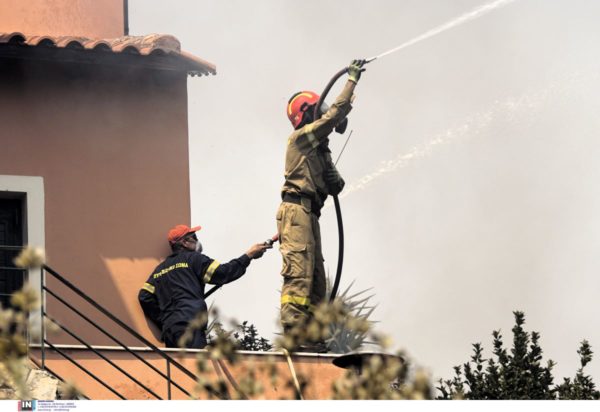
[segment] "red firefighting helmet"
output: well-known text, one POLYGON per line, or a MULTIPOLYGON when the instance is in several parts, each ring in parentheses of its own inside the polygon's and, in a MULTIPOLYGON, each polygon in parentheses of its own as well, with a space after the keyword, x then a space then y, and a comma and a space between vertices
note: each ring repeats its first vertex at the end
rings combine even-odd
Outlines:
POLYGON ((309 91, 302 91, 295 94, 289 99, 287 107, 287 115, 293 126, 295 130, 303 119, 305 112, 310 109, 314 109, 314 105, 318 103, 320 96, 313 92, 309 91))

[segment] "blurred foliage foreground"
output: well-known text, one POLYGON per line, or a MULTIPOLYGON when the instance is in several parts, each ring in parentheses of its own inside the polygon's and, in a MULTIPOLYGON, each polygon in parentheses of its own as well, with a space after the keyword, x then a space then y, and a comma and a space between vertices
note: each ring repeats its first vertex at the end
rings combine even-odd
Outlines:
MULTIPOLYGON (((272 387, 291 388, 292 399, 303 399, 303 393, 309 380, 316 377, 294 372, 280 377, 275 360, 283 353, 293 371, 293 363, 289 352, 297 348, 300 342, 331 342, 336 340, 336 331, 352 331, 363 341, 378 345, 385 352, 389 347, 389 339, 372 331, 372 322, 342 299, 336 299, 332 304, 326 303, 316 307, 308 325, 300 325, 289 333, 277 339, 274 346, 260 336, 253 325, 235 323, 239 332, 227 332, 221 326, 214 329, 206 353, 200 353, 197 359, 198 378, 194 398, 225 399, 264 399, 265 385, 258 377, 258 373, 266 373, 272 387), (231 379, 223 361, 235 365, 241 359, 238 349, 273 351, 273 356, 266 356, 267 361, 256 367, 248 367, 231 379), (221 373, 213 374, 208 362, 221 365, 221 373)), ((584 368, 592 359, 592 349, 587 341, 582 342, 579 351, 581 365, 573 379, 567 378, 560 384, 554 386, 552 372, 554 364, 551 360, 542 366, 542 350, 539 344, 540 335, 535 332, 528 333, 523 328, 525 317, 522 312, 514 312, 516 324, 513 328, 513 346, 509 351, 505 349, 500 331, 493 332, 494 341, 493 358, 483 359, 483 347, 478 343, 473 345, 474 354, 469 362, 455 368, 454 379, 439 381, 439 399, 599 399, 600 395, 591 377, 585 374, 584 368)), ((364 399, 369 400, 432 399, 434 395, 429 375, 421 368, 411 367, 406 354, 399 352, 392 356, 371 356, 365 359, 360 370, 349 369, 331 385, 331 399, 364 399)), ((30 368, 27 349, 27 333, 39 328, 30 328, 28 314, 39 309, 39 294, 28 285, 11 297, 11 308, 0 308, 0 388, 13 388, 0 394, 15 399, 29 399, 25 379, 30 368)), ((23 268, 37 267, 43 263, 43 255, 27 248, 15 261, 23 268)), ((62 399, 80 398, 83 394, 74 384, 68 382, 61 387, 62 399)), ((206 314, 190 323, 191 328, 206 324, 206 314)), ((49 334, 54 329, 48 325, 49 334)))
MULTIPOLYGON (((10 301, 10 307, 0 307, 0 399, 31 399, 31 388, 27 384, 27 379, 32 369, 36 369, 35 365, 28 360, 28 338, 39 340, 40 327, 31 324, 30 314, 37 312, 37 316, 32 316, 39 319, 40 313, 40 296, 38 291, 26 283, 23 288, 12 295, 10 301)), ((38 248, 27 247, 13 260, 16 266, 25 269, 40 268, 45 262, 45 252, 38 248)), ((81 391, 72 381, 60 382, 56 396, 61 399, 79 399, 83 396, 81 391)), ((45 321, 47 333, 54 333, 58 328, 52 322, 45 321)))
MULTIPOLYGON (((242 333, 226 331, 220 323, 212 329, 207 349, 208 355, 202 354, 197 359, 199 377, 196 393, 197 397, 213 399, 263 399, 265 392, 265 383, 275 388, 291 388, 291 399, 303 399, 305 390, 311 380, 318 377, 297 372, 292 364, 289 368, 294 372, 282 375, 277 367, 282 354, 293 364, 292 358, 288 355, 304 342, 331 342, 336 331, 354 330, 382 348, 386 348, 389 340, 383 336, 372 332, 368 321, 363 317, 353 317, 340 299, 331 304, 325 303, 315 308, 313 317, 308 324, 299 325, 284 336, 280 336, 273 345, 258 335, 254 325, 232 323, 242 333), (222 374, 211 374, 215 362, 225 361, 234 366, 243 359, 237 349, 251 350, 256 348, 272 347, 273 356, 264 356, 264 362, 241 369, 246 371, 235 375, 235 383, 222 374), (268 379, 259 379, 259 376, 268 376, 268 379)), ((365 359, 359 372, 355 369, 349 369, 338 379, 333 382, 329 392, 332 399, 361 399, 368 400, 389 399, 432 399, 432 386, 426 372, 421 369, 411 370, 405 354, 400 352, 392 356, 383 354, 370 356, 365 359)), ((206 322, 206 314, 203 319, 200 317, 190 324, 192 328, 206 322)), ((284 396, 279 399, 290 399, 284 396)))

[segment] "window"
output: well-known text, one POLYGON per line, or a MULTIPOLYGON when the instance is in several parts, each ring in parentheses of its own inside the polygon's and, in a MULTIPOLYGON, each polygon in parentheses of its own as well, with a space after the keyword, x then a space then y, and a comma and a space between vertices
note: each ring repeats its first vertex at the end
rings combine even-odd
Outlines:
POLYGON ((0 303, 5 308, 10 306, 10 296, 22 287, 26 276, 26 271, 15 267, 13 260, 19 253, 24 244, 24 195, 13 194, 9 193, 4 193, 0 199, 0 303))
MULTIPOLYGON (((41 270, 33 269, 24 272, 20 271, 21 276, 15 275, 12 259, 19 251, 20 247, 11 245, 30 245, 45 249, 44 186, 43 178, 38 176, 22 176, 0 175, 0 208, 2 217, 0 227, 1 235, 0 244, 9 243, 11 247, 5 247, 1 254, 0 267, 12 268, 14 270, 3 270, 1 283, 3 304, 10 300, 10 293, 19 288, 22 281, 27 280, 41 295, 41 270), (7 277, 6 272, 11 274, 7 277)), ((29 313, 29 321, 32 328, 41 329, 41 314, 40 309, 29 313)), ((33 343, 39 343, 39 336, 32 338, 30 334, 33 343)))

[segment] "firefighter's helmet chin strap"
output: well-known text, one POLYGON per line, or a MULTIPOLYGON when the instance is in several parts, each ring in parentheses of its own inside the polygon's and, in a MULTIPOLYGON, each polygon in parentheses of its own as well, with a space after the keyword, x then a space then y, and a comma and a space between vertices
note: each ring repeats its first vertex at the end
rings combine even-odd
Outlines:
MULTIPOLYGON (((337 195, 332 195, 333 198, 336 212, 338 228, 338 238, 339 242, 338 253, 338 260, 335 279, 329 300, 330 303, 333 302, 337 294, 341 277, 343 264, 344 246, 344 240, 343 221, 342 219, 340 203, 337 195)), ((315 107, 314 118, 316 121, 320 118, 322 114, 318 108, 321 108, 324 101, 331 88, 340 77, 347 73, 348 69, 347 66, 333 76, 320 96, 319 101, 315 107)))

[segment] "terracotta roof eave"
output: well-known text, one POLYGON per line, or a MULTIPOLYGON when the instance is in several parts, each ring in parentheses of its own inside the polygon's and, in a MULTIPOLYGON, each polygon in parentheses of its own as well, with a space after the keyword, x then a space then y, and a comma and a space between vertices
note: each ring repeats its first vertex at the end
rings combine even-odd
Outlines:
POLYGON ((115 39, 94 39, 72 36, 50 36, 28 35, 19 32, 5 33, 0 33, 0 57, 6 57, 32 59, 73 61, 94 64, 125 64, 146 66, 157 69, 183 71, 192 76, 216 74, 216 69, 215 65, 182 50, 179 42, 174 36, 161 34, 153 34, 145 36, 126 36, 115 39))
MULTIPOLYGON (((199 58, 192 54, 182 50, 179 54, 180 58, 188 62, 191 68, 195 68, 203 74, 207 75, 209 74, 216 75, 216 66, 211 63, 199 58)), ((189 70, 188 73, 193 74, 193 70, 189 70)))

